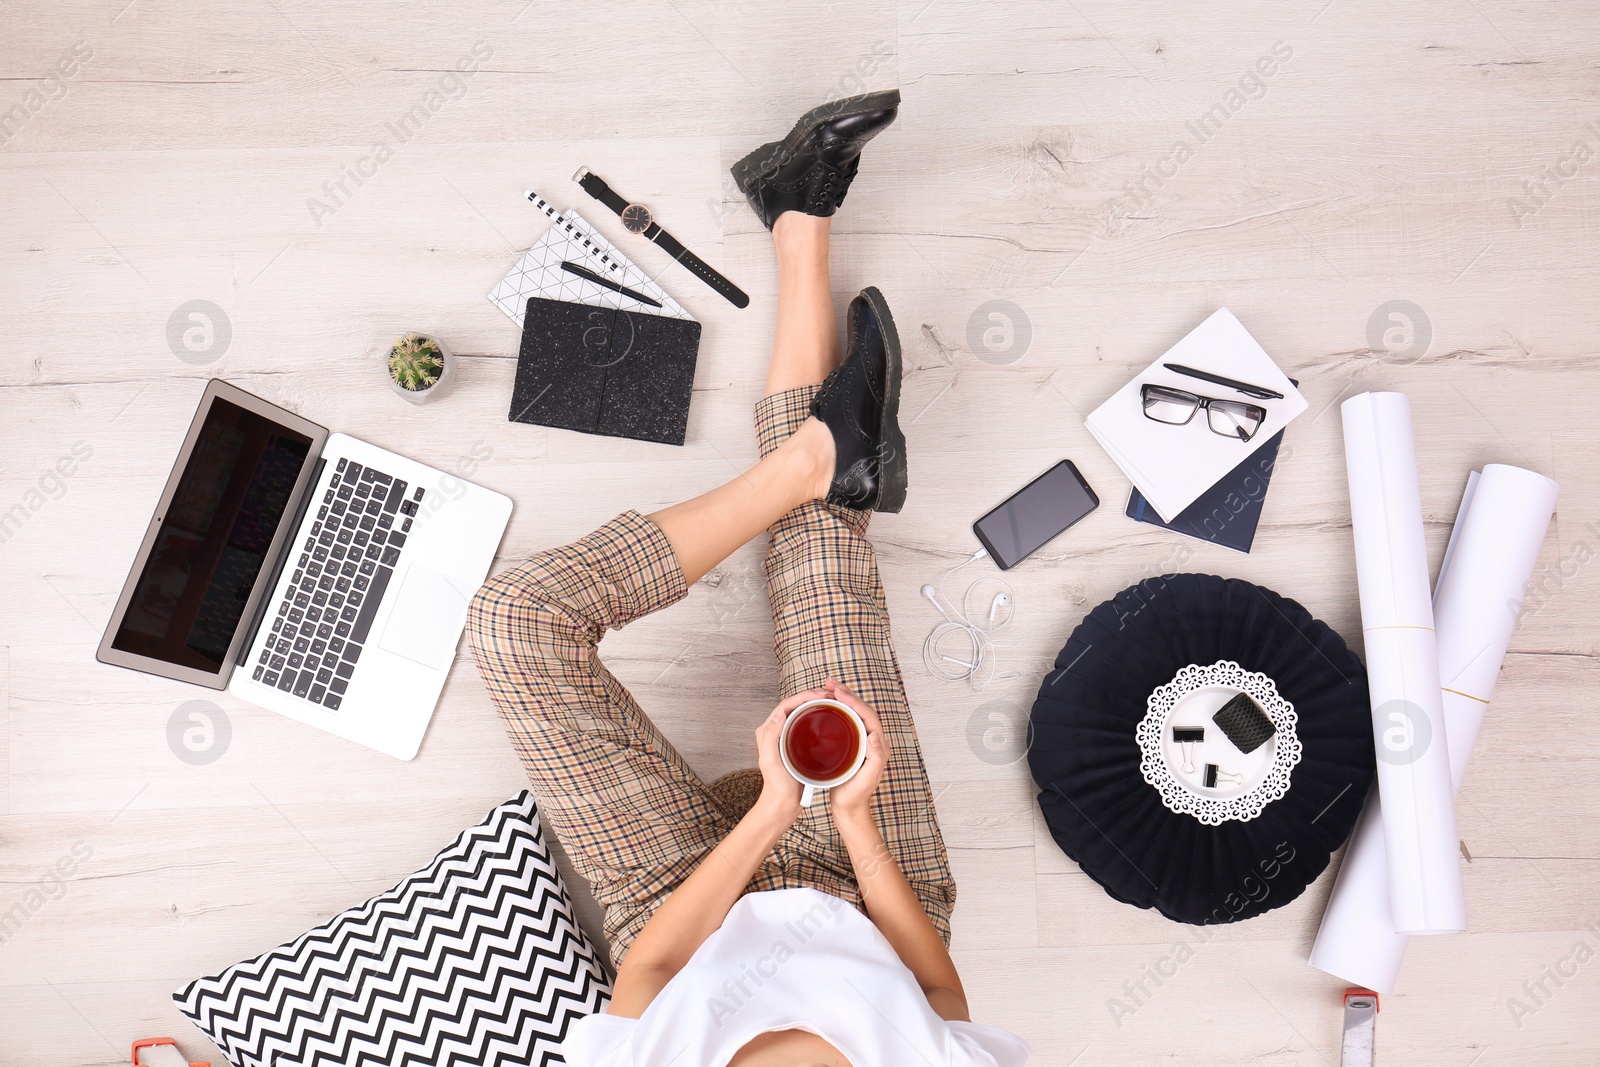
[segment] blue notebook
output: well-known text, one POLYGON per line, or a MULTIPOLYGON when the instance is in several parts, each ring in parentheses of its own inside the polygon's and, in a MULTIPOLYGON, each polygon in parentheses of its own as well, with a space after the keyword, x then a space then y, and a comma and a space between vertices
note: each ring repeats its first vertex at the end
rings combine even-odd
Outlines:
POLYGON ((1285 431, 1280 431, 1197 499, 1171 522, 1164 522, 1136 488, 1132 491, 1126 510, 1127 517, 1246 553, 1250 551, 1285 431))

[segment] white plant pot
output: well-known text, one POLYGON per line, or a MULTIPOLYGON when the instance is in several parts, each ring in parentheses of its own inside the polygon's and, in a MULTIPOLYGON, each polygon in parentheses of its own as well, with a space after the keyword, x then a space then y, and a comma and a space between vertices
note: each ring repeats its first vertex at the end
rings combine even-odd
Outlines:
POLYGON ((442 392, 452 375, 454 367, 454 357, 443 341, 435 336, 419 331, 406 331, 399 336, 404 337, 414 334, 432 341, 439 349, 443 366, 438 380, 430 387, 424 390, 410 390, 400 385, 389 372, 388 358, 393 345, 383 351, 384 374, 392 390, 411 403, 419 405, 426 403, 442 392))

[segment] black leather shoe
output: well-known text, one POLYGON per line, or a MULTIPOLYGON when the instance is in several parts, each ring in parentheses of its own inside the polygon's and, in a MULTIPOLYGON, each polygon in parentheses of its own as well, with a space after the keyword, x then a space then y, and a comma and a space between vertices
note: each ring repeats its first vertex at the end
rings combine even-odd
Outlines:
POLYGON ((826 503, 862 510, 898 512, 904 504, 908 483, 905 440, 897 421, 901 378, 901 347, 894 323, 881 291, 869 286, 850 303, 847 316, 848 346, 845 362, 824 380, 809 410, 831 430, 836 450, 835 472, 826 503))
POLYGON ((784 140, 764 144, 732 166, 733 178, 769 231, 781 213, 792 210, 823 217, 832 216, 843 200, 859 164, 859 156, 865 144, 894 121, 901 96, 896 89, 829 102, 804 114, 784 140))

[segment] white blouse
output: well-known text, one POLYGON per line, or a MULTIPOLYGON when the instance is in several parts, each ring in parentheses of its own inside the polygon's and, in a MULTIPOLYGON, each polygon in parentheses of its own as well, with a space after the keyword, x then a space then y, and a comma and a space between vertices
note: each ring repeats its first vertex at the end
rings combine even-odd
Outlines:
POLYGON ((746 894, 637 1020, 599 1013, 571 1024, 562 1051, 570 1067, 724 1067, 739 1049, 762 1033, 796 1028, 819 1036, 840 1050, 854 1067, 899 1067, 911 1063, 955 1067, 1022 1067, 1031 1049, 1024 1039, 998 1028, 961 1021, 945 1021, 935 1013, 912 974, 870 919, 846 901, 813 889, 788 889, 746 894))

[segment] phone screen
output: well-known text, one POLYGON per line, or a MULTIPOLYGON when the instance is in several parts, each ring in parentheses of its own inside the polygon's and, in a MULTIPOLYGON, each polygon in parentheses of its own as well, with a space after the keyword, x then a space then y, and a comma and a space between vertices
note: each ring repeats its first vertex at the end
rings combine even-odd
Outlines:
POLYGON ((1001 570, 1008 570, 1098 507, 1099 500, 1072 462, 1064 460, 974 523, 974 532, 1001 570))

